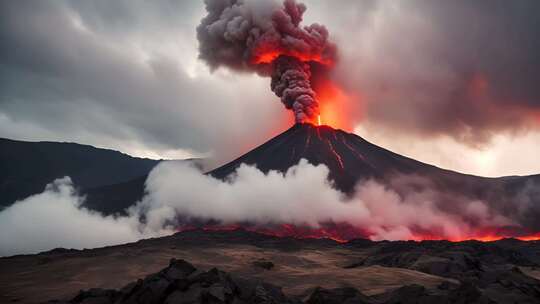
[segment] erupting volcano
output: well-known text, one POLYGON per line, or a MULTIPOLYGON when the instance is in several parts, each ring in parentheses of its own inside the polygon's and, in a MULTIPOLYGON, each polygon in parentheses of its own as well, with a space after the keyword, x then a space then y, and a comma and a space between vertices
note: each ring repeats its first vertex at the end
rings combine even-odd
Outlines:
MULTIPOLYGON (((301 26, 305 5, 289 0, 283 2, 231 0, 225 1, 207 0, 206 5, 207 14, 197 28, 200 57, 213 70, 224 67, 234 71, 254 73, 270 79, 270 88, 294 115, 295 126, 233 161, 211 171, 201 178, 200 172, 188 172, 189 178, 182 176, 176 179, 199 179, 203 186, 195 187, 218 195, 199 198, 189 186, 184 192, 165 195, 167 207, 167 212, 173 209, 180 220, 175 228, 182 230, 193 227, 195 221, 210 230, 239 228, 279 236, 310 237, 327 237, 342 241, 355 238, 388 239, 443 239, 455 241, 468 239, 491 240, 507 237, 516 237, 529 240, 538 239, 540 234, 540 208, 535 204, 540 198, 536 185, 540 184, 540 176, 488 178, 463 174, 435 167, 392 152, 372 144, 354 134, 338 129, 346 124, 347 107, 353 100, 330 76, 337 59, 337 47, 330 41, 327 29, 319 24, 301 26), (241 192, 258 182, 265 184, 270 172, 282 174, 274 179, 280 184, 273 191, 288 193, 291 187, 306 188, 295 192, 296 196, 276 196, 279 202, 271 202, 264 208, 247 208, 258 204, 259 197, 241 192), (307 181, 316 174, 316 188, 304 182, 292 186, 289 181, 299 179, 294 170, 308 167, 313 176, 304 176, 307 181), (310 202, 318 212, 302 213, 311 206, 303 201, 321 198, 320 193, 328 194, 329 199, 310 202), (242 165, 251 166, 242 174, 253 173, 239 181, 234 178, 241 173, 242 165), (220 210, 224 206, 241 211, 234 214, 220 210), (296 207, 295 217, 284 217, 292 207, 296 207), (327 176, 323 176, 315 167, 327 169, 327 176), (219 196, 222 189, 226 195, 224 199, 219 196), (247 205, 238 202, 249 199, 247 205)), ((145 177, 135 181, 104 189, 92 190, 87 193, 87 205, 101 207, 105 201, 107 211, 115 211, 111 206, 127 207, 126 202, 140 201, 144 194, 145 177)), ((152 179, 151 175, 146 181, 146 190, 152 179)), ((259 191, 267 191, 266 183, 259 191)), ((176 221, 177 217, 163 222, 176 221)), ((173 193, 177 187, 171 187, 173 193)))
MULTIPOLYGON (((411 224, 412 239, 419 240, 444 239, 455 241, 474 239, 489 241, 506 237, 515 237, 528 240, 539 239, 539 224, 536 220, 537 208, 533 208, 527 213, 521 212, 518 200, 524 187, 528 184, 540 182, 540 176, 497 178, 487 178, 463 174, 438 168, 392 152, 372 144, 354 134, 326 126, 317 126, 309 123, 296 124, 288 130, 235 160, 208 173, 216 178, 227 179, 234 175, 241 164, 254 165, 263 172, 276 171, 284 173, 303 159, 314 165, 322 164, 329 169, 329 179, 332 186, 350 196, 354 196, 360 183, 368 181, 376 181, 394 192, 402 198, 402 203, 406 204, 409 197, 413 200, 432 200, 439 214, 447 213, 449 218, 458 217, 463 218, 465 224, 470 225, 470 231, 466 234, 446 234, 441 231, 427 229, 422 227, 422 219, 418 218, 416 224, 411 224), (513 223, 498 224, 478 222, 477 215, 468 207, 480 201, 486 202, 489 214, 501 213, 512 219, 513 223)), ((373 232, 368 226, 361 223, 325 223, 319 228, 296 227, 285 223, 270 228, 247 224, 222 226, 209 226, 209 229, 220 229, 241 228, 273 235, 301 237, 326 237, 342 241, 360 237, 371 237, 373 232)), ((381 197, 379 204, 385 206, 385 198, 381 197)), ((536 200, 536 193, 528 199, 536 200)))
POLYGON ((280 236, 309 237, 326 237, 341 241, 357 238, 384 239, 412 239, 416 240, 441 239, 456 241, 468 239, 491 240, 507 237, 515 237, 527 240, 538 239, 540 234, 540 208, 536 202, 540 201, 540 175, 488 178, 458 173, 426 164, 379 147, 354 134, 339 129, 350 129, 347 106, 358 101, 357 96, 349 95, 331 75, 337 60, 337 46, 332 43, 327 29, 319 24, 301 25, 306 6, 293 1, 206 0, 207 13, 197 28, 200 58, 213 70, 220 68, 246 73, 254 73, 269 80, 269 88, 294 115, 295 124, 287 130, 229 163, 204 174, 183 168, 154 170, 166 177, 158 180, 152 174, 122 183, 82 191, 86 198, 84 206, 108 214, 127 213, 135 203, 142 219, 155 209, 163 208, 156 222, 179 230, 203 226, 207 229, 242 229, 280 236), (264 208, 259 205, 260 198, 250 188, 255 182, 262 186, 256 190, 267 194, 264 208), (195 185, 182 188, 175 184, 167 188, 169 180, 177 182, 186 180, 195 185), (266 186, 269 180, 276 183, 273 188, 266 186), (281 197, 267 191, 284 192, 281 197), (289 216, 289 209, 295 209, 294 216, 289 216), (301 178, 294 172, 304 170, 301 178), (219 209, 224 206, 237 212, 219 209), (197 191, 208 195, 199 197, 197 191), (243 178, 234 179, 243 173, 243 178), (175 176, 169 172, 180 172, 175 176))

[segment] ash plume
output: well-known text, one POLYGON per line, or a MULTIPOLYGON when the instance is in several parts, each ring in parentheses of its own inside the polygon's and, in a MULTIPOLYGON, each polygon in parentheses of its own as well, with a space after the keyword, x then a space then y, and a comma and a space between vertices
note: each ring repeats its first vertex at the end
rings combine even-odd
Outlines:
POLYGON ((294 112, 296 122, 307 122, 314 119, 319 112, 317 98, 310 81, 311 74, 310 61, 330 66, 335 60, 336 48, 329 40, 329 34, 324 26, 317 24, 301 27, 301 22, 306 6, 293 0, 285 0, 281 6, 274 1, 231 0, 227 1, 205 0, 208 15, 201 20, 201 24, 197 28, 197 37, 199 41, 199 58, 203 60, 213 69, 224 67, 239 71, 252 72, 272 77, 272 89, 286 107, 294 112))
POLYGON ((496 142, 499 135, 514 137, 537 133, 540 129, 540 85, 540 28, 537 24, 540 17, 540 2, 532 0, 519 1, 487 0, 426 1, 422 0, 401 1, 377 0, 373 1, 334 1, 330 4, 320 4, 323 8, 335 10, 335 14, 327 14, 324 21, 336 29, 334 39, 345 42, 340 45, 340 62, 335 73, 343 87, 362 96, 362 102, 350 104, 357 109, 350 114, 352 120, 372 125, 373 130, 385 129, 389 142, 400 141, 394 134, 413 136, 420 140, 450 137, 457 142, 474 149, 487 147, 496 142), (359 12, 349 19, 341 17, 350 11, 359 12), (344 29, 357 29, 352 33, 344 29))
POLYGON ((316 94, 311 87, 310 79, 311 73, 309 65, 298 60, 292 57, 279 57, 275 62, 275 67, 272 76, 271 89, 279 97, 280 97, 286 108, 294 111, 297 122, 302 122, 314 117, 319 113, 318 104, 316 100, 316 94))

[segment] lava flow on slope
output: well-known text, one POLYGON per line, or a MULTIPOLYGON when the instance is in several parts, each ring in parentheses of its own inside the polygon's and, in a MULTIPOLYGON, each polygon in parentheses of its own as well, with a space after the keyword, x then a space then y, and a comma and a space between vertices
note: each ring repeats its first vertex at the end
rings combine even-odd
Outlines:
POLYGON ((323 164, 329 168, 330 173, 329 177, 335 184, 336 188, 344 192, 350 193, 359 180, 370 178, 380 179, 395 174, 409 174, 433 170, 436 168, 402 156, 372 144, 354 134, 339 130, 326 125, 318 126, 308 123, 297 123, 285 132, 277 136, 260 146, 229 163, 208 173, 213 176, 222 179, 233 173, 242 164, 254 165, 263 172, 274 170, 282 172, 299 163, 302 158, 314 165, 323 164))
MULTIPOLYGON (((540 176, 505 178, 487 178, 463 174, 443 169, 402 156, 372 144, 356 135, 324 125, 318 126, 308 123, 297 123, 288 130, 231 162, 207 173, 219 179, 224 179, 233 174, 241 164, 253 165, 263 172, 275 171, 284 172, 304 159, 314 165, 322 164, 329 168, 329 182, 337 189, 348 195, 354 195, 357 185, 363 181, 374 180, 387 186, 401 196, 407 196, 410 191, 433 191, 441 194, 436 197, 440 209, 464 215, 462 209, 464 204, 456 205, 458 198, 465 197, 471 202, 476 200, 486 202, 492 207, 510 214, 518 209, 513 201, 520 190, 529 182, 540 182, 540 176), (423 182, 415 184, 416 179, 423 182), (399 184, 394 181, 401 178, 399 184)), ((340 241, 345 241, 356 238, 369 238, 372 233, 358 226, 340 223, 326 223, 317 228, 309 227, 299 227, 287 224, 277 225, 271 227, 246 224, 221 226, 217 225, 206 227, 213 230, 239 228, 275 236, 329 238, 340 241)), ((488 225, 481 225, 469 234, 450 237, 437 231, 431 231, 417 227, 411 240, 431 240, 446 239, 452 241, 460 241, 471 239, 490 241, 508 237, 514 237, 526 240, 538 240, 540 228, 533 213, 521 216, 519 223, 527 223, 526 227, 492 227, 488 225)))

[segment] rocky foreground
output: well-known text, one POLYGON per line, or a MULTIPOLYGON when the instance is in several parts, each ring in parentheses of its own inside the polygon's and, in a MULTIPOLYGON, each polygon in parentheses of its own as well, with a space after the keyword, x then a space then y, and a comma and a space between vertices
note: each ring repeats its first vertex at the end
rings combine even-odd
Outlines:
POLYGON ((343 244, 329 240, 278 238, 240 230, 211 232, 198 230, 179 233, 168 237, 145 240, 130 244, 87 250, 58 249, 40 254, 0 258, 0 303, 43 303, 53 299, 59 303, 310 303, 540 303, 540 242, 526 242, 510 239, 486 243, 474 241, 455 243, 445 241, 399 242, 356 240, 343 244))
POLYGON ((223 303, 248 304, 254 303, 267 304, 279 303, 286 304, 338 304, 342 303, 353 304, 428 303, 494 303, 475 286, 470 283, 458 284, 442 283, 436 291, 429 292, 421 285, 406 285, 393 291, 370 297, 351 287, 328 289, 318 287, 306 292, 305 296, 288 297, 283 293, 281 288, 263 281, 253 280, 238 277, 214 268, 208 271, 197 270, 193 265, 183 260, 172 259, 168 267, 143 279, 133 282, 118 290, 110 289, 93 289, 82 291, 75 297, 68 302, 52 301, 48 303, 85 303, 114 304, 142 303, 155 304, 161 303, 170 304, 191 304, 206 303, 219 304, 223 303))

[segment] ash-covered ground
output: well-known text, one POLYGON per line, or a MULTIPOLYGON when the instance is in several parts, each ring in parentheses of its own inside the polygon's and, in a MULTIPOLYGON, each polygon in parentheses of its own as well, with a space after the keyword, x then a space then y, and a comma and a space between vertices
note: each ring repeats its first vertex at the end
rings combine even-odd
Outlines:
POLYGON ((0 303, 42 303, 50 300, 69 301, 73 303, 435 303, 540 303, 540 241, 525 242, 512 239, 489 242, 470 241, 455 243, 446 241, 400 242, 357 240, 341 243, 326 239, 305 239, 279 238, 241 230, 227 231, 207 231, 196 230, 183 232, 167 237, 144 240, 135 243, 89 250, 58 249, 34 255, 25 255, 0 258, 0 303))

